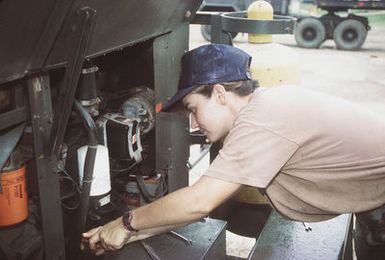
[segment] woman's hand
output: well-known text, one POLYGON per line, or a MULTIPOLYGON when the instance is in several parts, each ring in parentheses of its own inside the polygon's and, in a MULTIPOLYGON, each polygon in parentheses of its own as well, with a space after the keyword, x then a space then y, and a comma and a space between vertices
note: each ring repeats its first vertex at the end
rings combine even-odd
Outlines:
POLYGON ((111 251, 119 249, 123 247, 128 241, 131 232, 126 229, 123 225, 121 217, 106 224, 106 225, 95 228, 87 232, 82 234, 83 238, 82 239, 81 249, 84 250, 88 240, 88 245, 91 251, 96 255, 102 255, 107 251, 111 251))

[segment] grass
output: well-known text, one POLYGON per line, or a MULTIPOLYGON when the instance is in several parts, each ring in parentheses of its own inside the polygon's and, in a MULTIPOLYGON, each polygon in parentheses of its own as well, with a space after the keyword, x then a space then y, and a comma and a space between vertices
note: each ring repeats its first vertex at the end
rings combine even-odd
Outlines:
POLYGON ((367 16, 369 20, 369 24, 374 25, 378 25, 385 26, 385 11, 377 12, 379 11, 375 12, 377 13, 373 12, 367 16))

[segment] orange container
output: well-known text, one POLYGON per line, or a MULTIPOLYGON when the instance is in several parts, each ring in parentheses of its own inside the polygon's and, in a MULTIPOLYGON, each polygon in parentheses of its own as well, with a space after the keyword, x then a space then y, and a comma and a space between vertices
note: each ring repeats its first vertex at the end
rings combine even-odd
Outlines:
POLYGON ((24 165, 23 167, 11 172, 5 172, 1 173, 1 182, 2 190, 0 193, 0 227, 8 226, 19 223, 27 218, 28 214, 28 202, 26 186, 26 180, 25 176, 26 168, 24 165))

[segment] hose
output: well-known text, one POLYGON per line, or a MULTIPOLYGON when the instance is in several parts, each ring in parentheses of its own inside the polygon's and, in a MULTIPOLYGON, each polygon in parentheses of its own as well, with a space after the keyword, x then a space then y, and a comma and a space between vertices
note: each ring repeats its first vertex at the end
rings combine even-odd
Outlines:
POLYGON ((88 134, 88 147, 85 160, 84 169, 84 173, 80 198, 78 217, 77 225, 78 225, 77 231, 80 239, 80 235, 84 230, 87 218, 89 205, 89 200, 94 167, 97 149, 98 142, 97 141, 97 129, 96 125, 94 121, 88 112, 82 106, 77 100, 74 100, 74 108, 78 115, 79 115, 88 134))

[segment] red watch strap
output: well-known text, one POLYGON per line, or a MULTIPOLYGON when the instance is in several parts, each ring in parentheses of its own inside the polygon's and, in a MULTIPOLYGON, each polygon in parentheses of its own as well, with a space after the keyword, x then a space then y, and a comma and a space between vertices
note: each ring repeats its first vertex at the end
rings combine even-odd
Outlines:
POLYGON ((133 217, 132 212, 132 211, 133 210, 130 209, 126 210, 123 214, 122 220, 123 224, 123 226, 129 231, 133 232, 137 232, 138 230, 132 227, 131 222, 133 217))

